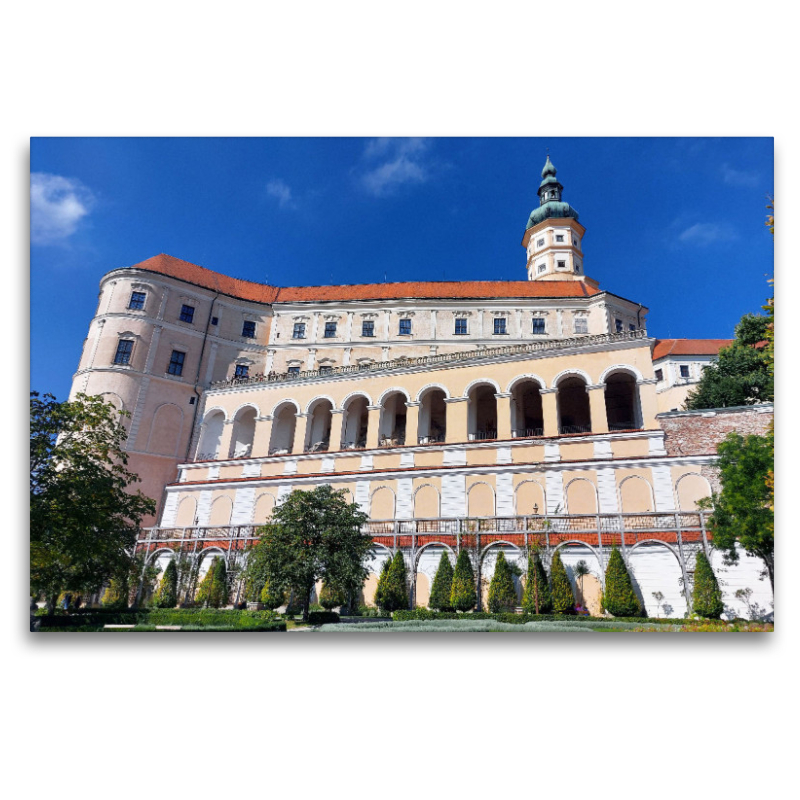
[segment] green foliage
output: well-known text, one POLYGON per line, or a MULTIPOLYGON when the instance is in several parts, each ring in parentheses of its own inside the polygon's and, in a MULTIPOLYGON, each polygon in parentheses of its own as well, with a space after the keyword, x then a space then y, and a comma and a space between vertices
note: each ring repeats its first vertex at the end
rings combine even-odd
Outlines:
POLYGON ((370 537, 362 534, 360 530, 368 518, 356 505, 346 501, 343 491, 335 491, 327 484, 310 491, 295 490, 274 510, 271 522, 260 529, 261 538, 257 546, 250 552, 246 578, 261 586, 268 580, 275 580, 279 585, 293 587, 302 608, 304 621, 308 619, 311 592, 316 581, 322 579, 340 588, 351 599, 359 592, 368 573, 365 561, 373 545, 370 537))
POLYGON ((450 562, 448 550, 445 550, 442 554, 432 586, 429 602, 429 608, 440 611, 451 611, 450 598, 453 576, 453 568, 450 562))
POLYGON ((320 593, 320 604, 326 611, 330 611, 334 608, 343 606, 347 599, 342 591, 336 587, 331 586, 328 582, 325 582, 320 593))
POLYGON ((319 625, 340 623, 340 615, 332 611, 328 610, 326 611, 318 611, 310 612, 308 622, 312 625, 319 625))
POLYGON ((72 401, 58 402, 52 394, 30 393, 30 586, 32 595, 45 595, 51 610, 59 593, 65 591, 88 594, 97 591, 115 575, 129 568, 138 529, 144 516, 156 514, 156 503, 130 487, 140 479, 127 469, 127 455, 124 449, 127 431, 119 422, 121 413, 98 397, 80 394, 72 401))
POLYGON ((586 576, 591 574, 588 564, 585 560, 579 560, 573 569, 573 573, 580 592, 580 603, 582 606, 584 602, 583 591, 583 581, 586 576))
POLYGON ((551 567, 552 596, 553 600, 553 611, 558 614, 571 614, 574 610, 575 601, 571 584, 560 556, 558 550, 553 557, 551 567))
POLYGON ((473 609, 477 602, 474 574, 470 560, 466 550, 462 549, 458 555, 451 585, 450 606, 456 610, 464 612, 473 609))
POLYGON ((398 550, 391 562, 382 591, 382 608, 389 612, 408 607, 409 603, 406 568, 402 553, 398 550))
POLYGON ((50 627, 89 628, 97 630, 108 624, 163 625, 174 625, 209 628, 218 627, 243 630, 260 629, 276 622, 280 618, 274 611, 239 610, 235 609, 154 609, 122 610, 90 609, 66 615, 49 615, 41 619, 50 627))
POLYGON ((274 610, 280 606, 285 604, 287 599, 285 590, 282 587, 276 586, 268 580, 265 583, 259 596, 259 602, 264 605, 267 609, 274 610))
POLYGON ((198 588, 196 601, 199 605, 218 608, 227 604, 228 598, 227 574, 224 557, 215 557, 198 588))
POLYGON ((494 573, 490 583, 488 595, 488 602, 489 612, 498 613, 514 609, 517 604, 517 596, 511 571, 502 551, 497 556, 494 573))
POLYGON ((605 576, 605 586, 602 598, 602 604, 605 610, 616 617, 640 617, 644 615, 641 604, 634 591, 630 575, 619 550, 615 546, 612 550, 605 576))
POLYGON ((721 349, 716 360, 703 371, 701 379, 696 388, 686 397, 685 408, 689 410, 747 405, 766 402, 774 400, 774 379, 769 348, 754 348, 756 343, 768 340, 770 316, 745 314, 735 329, 735 341, 728 347, 721 349))
POLYGON ((774 511, 772 507, 772 490, 768 477, 774 467, 774 443, 772 435, 764 436, 749 435, 744 437, 732 431, 717 447, 719 458, 717 463, 722 490, 699 503, 701 508, 710 509, 709 529, 713 536, 713 546, 724 554, 726 565, 738 562, 737 543, 749 554, 761 558, 765 563, 770 581, 774 589, 774 511))
POLYGON ((380 575, 378 580, 373 602, 380 608, 384 608, 383 600, 390 569, 391 570, 392 558, 388 557, 383 563, 380 575))
POLYGON ((531 549, 528 555, 528 566, 526 582, 522 604, 526 613, 533 614, 541 614, 551 612, 553 603, 552 595, 545 571, 538 554, 535 550, 531 549))
POLYGON ((177 592, 178 572, 174 560, 170 560, 164 571, 155 599, 155 605, 159 608, 174 608, 177 604, 177 592))
POLYGON ((720 587, 707 557, 702 551, 697 552, 694 579, 692 611, 703 618, 719 619, 724 609, 720 587))

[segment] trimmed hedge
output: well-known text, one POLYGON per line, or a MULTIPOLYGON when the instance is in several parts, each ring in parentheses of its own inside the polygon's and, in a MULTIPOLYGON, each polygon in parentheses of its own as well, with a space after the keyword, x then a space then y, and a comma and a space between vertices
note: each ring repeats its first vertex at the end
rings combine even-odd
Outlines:
POLYGON ((605 575, 605 589, 602 596, 602 604, 604 609, 616 617, 644 617, 642 606, 634 591, 630 575, 619 550, 614 546, 611 553, 605 575))
POLYGON ((338 613, 331 611, 312 611, 314 612, 309 612, 308 619, 309 624, 314 625, 318 625, 338 623, 340 620, 340 616, 338 613))
POLYGON ((99 629, 103 632, 127 633, 136 632, 147 632, 168 633, 191 632, 257 632, 261 633, 268 632, 285 632, 287 628, 285 622, 274 622, 253 627, 217 626, 210 625, 206 626, 191 625, 183 627, 179 630, 158 630, 155 625, 138 625, 134 628, 130 629, 99 629))
POLYGON ((530 550, 528 557, 528 566, 526 584, 523 595, 522 606, 527 614, 546 614, 552 610, 552 595, 546 573, 538 554, 535 550, 530 550))
POLYGON ((454 571, 451 587, 450 606, 455 609, 462 612, 471 610, 477 603, 474 574, 470 560, 466 550, 462 549, 458 555, 454 571))
POLYGON ((719 619, 724 610, 721 591, 715 575, 707 557, 701 549, 696 555, 693 594, 693 602, 692 609, 694 613, 702 617, 712 619, 719 619))
POLYGON ((450 597, 452 585, 453 573, 453 568, 450 562, 448 551, 446 549, 442 554, 440 560, 433 582, 428 605, 432 609, 440 611, 447 611, 451 610, 450 603, 450 597))
POLYGON ((571 584, 568 577, 559 552, 557 550, 552 559, 551 565, 552 609, 556 614, 574 614, 575 600, 571 584))
MULTIPOLYGON (((509 624, 522 624, 535 621, 553 621, 564 622, 564 615, 556 614, 526 614, 504 613, 495 614, 484 612, 457 613, 451 612, 436 612, 423 608, 418 609, 397 611, 392 614, 392 621, 433 620, 461 620, 465 619, 482 620, 492 619, 509 624)), ((671 625, 694 624, 692 620, 681 618, 660 618, 616 617, 612 620, 601 617, 580 616, 575 618, 576 624, 581 620, 616 622, 617 621, 630 621, 639 624, 667 624, 671 625)))
POLYGON ((502 551, 500 551, 496 560, 494 573, 490 583, 487 604, 491 612, 498 613, 506 612, 515 608, 517 604, 517 596, 511 571, 502 551))
POLYGON ((134 624, 233 627, 239 629, 247 629, 275 622, 279 619, 279 615, 272 611, 221 609, 138 609, 121 611, 112 609, 88 609, 65 615, 44 615, 40 617, 41 629, 80 628, 96 629, 108 624, 134 624))

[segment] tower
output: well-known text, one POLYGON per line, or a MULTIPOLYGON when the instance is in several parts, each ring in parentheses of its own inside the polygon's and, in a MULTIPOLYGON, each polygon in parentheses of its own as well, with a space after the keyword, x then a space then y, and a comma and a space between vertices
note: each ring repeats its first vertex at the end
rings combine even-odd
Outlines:
POLYGON ((562 199, 563 186, 556 177, 556 169, 548 156, 542 172, 542 180, 538 189, 540 205, 531 212, 521 245, 526 248, 528 280, 554 281, 586 280, 583 270, 583 256, 581 244, 585 229, 578 221, 578 212, 562 199))

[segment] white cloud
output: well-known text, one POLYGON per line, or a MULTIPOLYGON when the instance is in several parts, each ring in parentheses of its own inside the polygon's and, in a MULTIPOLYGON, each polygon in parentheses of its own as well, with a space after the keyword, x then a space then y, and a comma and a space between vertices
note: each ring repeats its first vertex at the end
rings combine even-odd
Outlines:
POLYGON ((368 141, 364 153, 364 159, 370 161, 383 160, 380 164, 361 175, 361 183, 367 192, 377 197, 387 196, 404 184, 421 183, 428 179, 430 172, 430 163, 426 162, 425 155, 429 147, 428 140, 417 138, 398 139, 394 138, 379 138, 368 141))
POLYGON ((277 199, 279 208, 294 209, 298 206, 292 196, 292 190, 281 178, 271 179, 267 184, 266 189, 268 195, 277 199))
POLYGON ((738 170, 726 163, 721 167, 723 181, 727 184, 750 187, 757 187, 760 182, 759 172, 753 171, 738 170))
POLYGON ((730 225, 709 223, 697 223, 683 230, 678 237, 679 241, 688 244, 703 246, 724 242, 732 241, 737 238, 736 232, 730 225))
POLYGON ((77 180, 47 173, 31 173, 31 242, 35 244, 54 244, 63 242, 74 233, 80 222, 88 213, 94 202, 94 197, 90 190, 77 180))

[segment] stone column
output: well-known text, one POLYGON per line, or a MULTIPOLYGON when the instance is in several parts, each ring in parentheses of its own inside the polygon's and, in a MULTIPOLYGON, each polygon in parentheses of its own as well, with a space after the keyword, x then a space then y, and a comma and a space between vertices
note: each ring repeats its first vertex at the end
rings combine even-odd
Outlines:
POLYGON ((310 416, 304 413, 295 414, 297 422, 296 422, 294 440, 291 451, 294 454, 302 454, 304 451, 307 428, 309 422, 310 416))
POLYGON ((266 414, 265 416, 256 418, 256 423, 252 449, 251 450, 251 456, 259 457, 268 455, 272 429, 273 417, 266 414))
POLYGON ((374 449, 378 447, 379 437, 380 417, 383 406, 367 406, 368 412, 368 428, 366 446, 367 449, 374 449))
POLYGON ((587 392, 589 393, 591 422, 591 429, 592 433, 609 433, 605 400, 605 384, 587 385, 587 392))
POLYGON ((216 460, 228 459, 233 435, 234 420, 228 420, 224 422, 218 450, 216 456, 216 460))
POLYGON ((512 393, 495 393, 497 412, 497 438, 501 440, 507 440, 512 438, 511 425, 511 413, 512 393))
POLYGON ((331 412, 331 427, 329 451, 337 451, 341 449, 341 444, 343 436, 343 426, 345 414, 344 409, 333 409, 331 412))
POLYGON ((407 406, 405 445, 418 445, 418 431, 419 413, 421 402, 408 402, 404 404, 407 406))
POLYGON ((455 398, 446 398, 446 443, 468 441, 468 398, 457 397, 455 398))
POLYGON ((552 388, 548 389, 540 389, 540 393, 542 398, 544 436, 550 437, 558 435, 557 389, 552 388))

